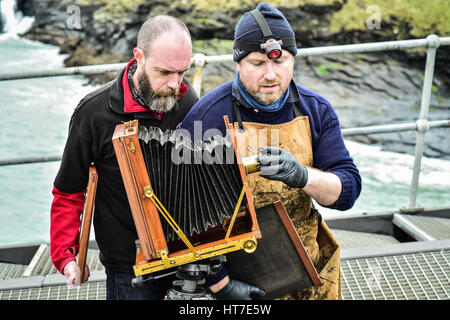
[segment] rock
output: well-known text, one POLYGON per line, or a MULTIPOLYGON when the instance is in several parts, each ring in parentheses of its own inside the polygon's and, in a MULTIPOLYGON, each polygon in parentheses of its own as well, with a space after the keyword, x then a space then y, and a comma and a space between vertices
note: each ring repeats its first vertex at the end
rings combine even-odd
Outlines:
MULTIPOLYGON (((379 125, 394 123, 406 123, 415 122, 419 116, 422 91, 421 71, 399 63, 395 58, 374 54, 357 54, 344 56, 296 58, 295 80, 306 87, 323 95, 334 107, 340 119, 341 127, 346 128, 379 125), (314 69, 318 66, 324 66, 323 70, 327 70, 328 74, 318 74, 314 69)), ((345 138, 364 143, 381 145, 384 150, 414 154, 415 150, 416 132, 407 132, 376 134, 356 136, 350 136, 345 138)), ((426 134, 426 144, 423 151, 426 156, 450 159, 450 139, 448 139, 448 129, 431 129, 426 134)), ((432 94, 432 98, 429 116, 429 120, 444 120, 449 118, 449 93, 441 78, 437 76, 434 82, 436 90, 432 94)))
MULTIPOLYGON (((123 62, 131 58, 139 28, 148 17, 158 14, 167 14, 179 17, 188 27, 197 49, 206 54, 230 54, 235 25, 244 12, 253 9, 253 4, 245 4, 239 8, 216 8, 212 11, 198 10, 191 1, 182 0, 164 1, 145 1, 134 7, 129 2, 124 10, 105 9, 105 2, 93 5, 94 1, 75 1, 81 11, 81 29, 69 29, 67 23, 67 7, 73 4, 73 0, 53 0, 39 1, 23 0, 21 5, 32 3, 35 24, 25 37, 60 46, 61 52, 69 55, 65 62, 67 66, 123 62)), ((381 53, 336 55, 296 58, 295 81, 321 94, 330 101, 338 114, 343 128, 416 121, 419 115, 426 50, 401 50, 381 53)), ((333 14, 342 8, 342 1, 336 1, 331 4, 318 5, 302 4, 295 8, 278 8, 283 12, 295 31, 298 47, 305 47, 393 40, 398 23, 393 16, 385 19, 379 31, 363 30, 353 30, 330 33, 330 24, 333 14)), ((448 119, 449 115, 450 87, 450 46, 439 48, 437 52, 432 96, 433 106, 430 110, 429 120, 448 119)), ((380 144, 385 149, 414 154, 415 132, 395 133, 348 137, 349 139, 371 144, 380 144)), ((206 65, 203 73, 202 94, 213 89, 222 83, 235 77, 235 64, 231 61, 206 65)), ((450 159, 450 142, 447 129, 431 129, 426 135, 425 155, 450 159)), ((117 74, 89 76, 90 81, 101 83, 108 81, 117 74)), ((406 25, 402 30, 407 38, 413 38, 406 25)), ((192 78, 192 69, 186 75, 192 78)))

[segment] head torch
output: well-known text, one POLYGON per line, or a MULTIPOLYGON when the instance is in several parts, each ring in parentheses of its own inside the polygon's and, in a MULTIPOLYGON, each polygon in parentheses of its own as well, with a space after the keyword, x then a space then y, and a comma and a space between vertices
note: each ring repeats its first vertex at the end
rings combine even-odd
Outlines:
POLYGON ((281 57, 282 53, 282 49, 281 48, 282 44, 282 40, 269 39, 260 45, 261 51, 261 53, 265 53, 270 60, 275 60, 281 57))

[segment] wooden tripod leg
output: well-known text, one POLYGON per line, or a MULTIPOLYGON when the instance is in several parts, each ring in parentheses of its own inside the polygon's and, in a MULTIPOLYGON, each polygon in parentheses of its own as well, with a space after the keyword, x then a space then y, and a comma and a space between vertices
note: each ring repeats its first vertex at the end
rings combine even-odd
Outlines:
POLYGON ((78 266, 80 273, 80 282, 83 280, 86 262, 89 238, 94 205, 97 186, 98 178, 97 172, 95 167, 91 166, 89 170, 89 180, 88 185, 83 216, 83 220, 81 228, 80 245, 79 253, 78 258, 78 266))

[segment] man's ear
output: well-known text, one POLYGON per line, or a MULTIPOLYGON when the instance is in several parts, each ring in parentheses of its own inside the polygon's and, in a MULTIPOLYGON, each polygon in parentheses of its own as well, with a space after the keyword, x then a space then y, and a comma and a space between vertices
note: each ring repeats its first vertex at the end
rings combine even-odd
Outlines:
POLYGON ((240 72, 240 63, 238 62, 236 62, 236 68, 237 72, 240 72))
POLYGON ((145 58, 144 54, 142 50, 136 47, 133 50, 134 57, 136 58, 138 65, 143 65, 144 63, 145 58))

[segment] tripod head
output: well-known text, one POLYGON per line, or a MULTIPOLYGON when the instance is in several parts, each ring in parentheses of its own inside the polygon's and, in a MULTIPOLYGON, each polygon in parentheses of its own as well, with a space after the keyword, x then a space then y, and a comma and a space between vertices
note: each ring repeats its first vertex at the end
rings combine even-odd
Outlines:
POLYGON ((216 275, 221 269, 222 263, 226 261, 226 257, 222 255, 199 261, 179 266, 176 270, 155 276, 151 275, 137 277, 132 279, 131 283, 133 287, 142 287, 145 281, 150 281, 174 274, 175 273, 178 280, 173 281, 173 287, 169 289, 165 297, 165 300, 214 300, 213 296, 205 290, 202 286, 205 282, 205 277, 209 275, 216 275))

